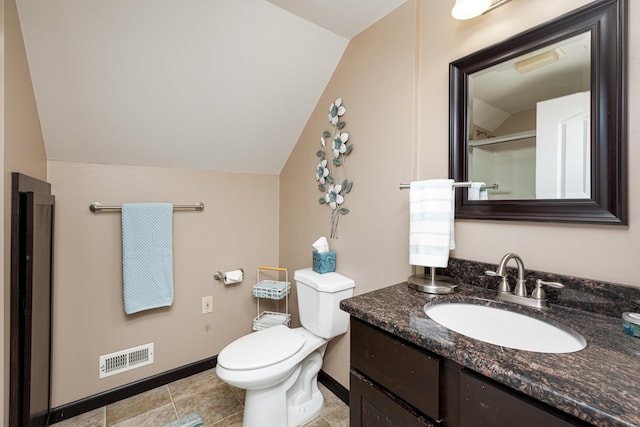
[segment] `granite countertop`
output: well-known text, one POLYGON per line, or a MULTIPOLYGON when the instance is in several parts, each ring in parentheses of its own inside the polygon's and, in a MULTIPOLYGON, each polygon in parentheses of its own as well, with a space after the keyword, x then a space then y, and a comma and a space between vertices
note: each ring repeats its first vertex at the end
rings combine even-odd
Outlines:
POLYGON ((563 324, 582 334, 587 341, 587 347, 579 352, 560 354, 548 354, 511 349, 478 341, 449 330, 429 318, 423 311, 424 305, 448 302, 479 302, 479 298, 495 300, 496 291, 475 286, 459 285, 454 294, 434 296, 410 289, 405 282, 343 300, 339 306, 352 316, 437 354, 576 417, 599 426, 640 426, 640 339, 623 333, 622 319, 554 304, 549 311, 541 311, 509 303, 494 302, 510 309, 563 324))

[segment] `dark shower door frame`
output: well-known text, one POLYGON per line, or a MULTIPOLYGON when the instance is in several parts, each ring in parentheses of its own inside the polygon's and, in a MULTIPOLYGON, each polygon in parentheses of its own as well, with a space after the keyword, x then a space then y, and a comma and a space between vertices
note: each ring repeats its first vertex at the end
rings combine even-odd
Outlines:
POLYGON ((9 423, 11 427, 47 426, 50 408, 51 318, 54 200, 49 183, 18 173, 12 173, 11 231, 10 364, 10 392, 9 423))

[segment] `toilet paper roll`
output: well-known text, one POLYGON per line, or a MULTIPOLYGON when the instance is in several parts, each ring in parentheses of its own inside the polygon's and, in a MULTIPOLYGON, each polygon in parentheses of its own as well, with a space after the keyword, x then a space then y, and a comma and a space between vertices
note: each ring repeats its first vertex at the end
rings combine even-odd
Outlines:
POLYGON ((230 271, 225 273, 224 280, 224 284, 227 285, 241 282, 243 278, 243 270, 239 269, 237 270, 230 271))

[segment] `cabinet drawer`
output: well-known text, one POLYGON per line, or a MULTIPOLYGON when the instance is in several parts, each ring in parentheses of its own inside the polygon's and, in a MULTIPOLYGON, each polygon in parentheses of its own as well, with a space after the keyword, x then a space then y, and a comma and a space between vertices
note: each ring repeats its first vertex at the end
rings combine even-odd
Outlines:
POLYGON ((514 426, 525 427, 554 427, 585 426, 586 424, 581 421, 546 407, 541 403, 530 398, 520 397, 504 387, 471 372, 464 370, 460 374, 460 400, 459 404, 460 416, 460 427, 477 427, 481 426, 502 427, 510 427, 514 426))
POLYGON ((433 419, 440 420, 440 400, 439 396, 440 360, 437 356, 421 350, 414 346, 356 319, 351 319, 351 366, 360 371, 377 383, 409 404, 433 419))
POLYGON ((436 423, 411 408, 386 391, 378 387, 357 372, 352 369, 350 381, 350 422, 352 427, 437 427, 436 423))

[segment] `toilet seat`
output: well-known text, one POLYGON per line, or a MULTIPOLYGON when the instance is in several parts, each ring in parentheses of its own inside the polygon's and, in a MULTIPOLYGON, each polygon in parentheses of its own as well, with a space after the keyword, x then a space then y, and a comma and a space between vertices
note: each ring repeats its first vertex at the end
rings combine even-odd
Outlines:
POLYGON ((280 325, 255 332, 242 337, 233 342, 224 348, 219 354, 216 362, 223 367, 230 370, 247 370, 258 369, 278 363, 292 356, 300 350, 303 346, 305 341, 302 335, 294 331, 283 325, 280 325))

